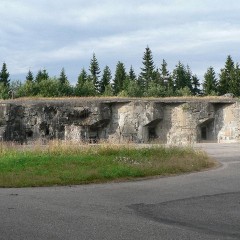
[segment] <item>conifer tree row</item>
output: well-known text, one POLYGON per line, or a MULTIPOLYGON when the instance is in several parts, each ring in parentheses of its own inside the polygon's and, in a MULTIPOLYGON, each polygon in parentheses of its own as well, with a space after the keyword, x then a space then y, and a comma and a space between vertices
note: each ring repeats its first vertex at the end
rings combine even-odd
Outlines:
POLYGON ((104 66, 102 73, 95 53, 94 52, 90 61, 88 70, 82 68, 79 74, 76 85, 72 86, 69 81, 64 68, 61 69, 58 77, 50 77, 46 69, 40 69, 35 76, 31 70, 27 71, 25 82, 15 81, 10 81, 10 75, 7 69, 7 65, 4 61, 0 74, 0 98, 21 97, 35 96, 52 97, 79 96, 112 96, 145 97, 189 96, 223 95, 227 93, 231 93, 236 97, 240 97, 240 67, 238 63, 234 63, 231 56, 227 56, 225 64, 218 75, 211 65, 205 72, 201 85, 197 75, 193 73, 189 65, 185 65, 180 61, 177 63, 172 71, 168 71, 168 64, 164 58, 160 64, 154 64, 153 55, 151 49, 147 46, 143 54, 142 63, 139 74, 136 74, 132 65, 128 69, 122 61, 117 62, 114 72, 112 73, 109 66, 104 66))

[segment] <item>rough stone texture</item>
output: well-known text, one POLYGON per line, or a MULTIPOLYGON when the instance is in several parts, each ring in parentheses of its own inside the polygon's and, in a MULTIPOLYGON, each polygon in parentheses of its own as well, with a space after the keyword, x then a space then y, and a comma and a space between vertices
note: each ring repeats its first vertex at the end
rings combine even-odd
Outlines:
POLYGON ((132 142, 141 143, 154 142, 174 144, 187 144, 206 141, 217 142, 236 142, 240 141, 240 102, 234 99, 229 99, 225 98, 208 100, 203 98, 189 99, 153 99, 149 100, 143 99, 113 99, 102 98, 96 99, 80 98, 78 99, 41 100, 30 100, 22 101, 16 100, 0 102, 0 139, 4 141, 13 141, 30 144, 35 141, 39 141, 45 143, 52 139, 69 140, 88 142, 96 142, 101 139, 113 142, 132 142))

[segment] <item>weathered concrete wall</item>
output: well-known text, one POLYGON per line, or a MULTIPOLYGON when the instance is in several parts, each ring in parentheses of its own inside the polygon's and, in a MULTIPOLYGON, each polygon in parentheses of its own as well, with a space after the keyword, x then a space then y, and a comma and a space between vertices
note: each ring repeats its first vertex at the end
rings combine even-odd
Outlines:
POLYGON ((240 103, 238 102, 237 102, 233 104, 224 104, 226 105, 219 104, 221 105, 216 108, 215 123, 215 129, 217 136, 217 141, 220 142, 235 142, 240 139, 240 103))
POLYGON ((140 143, 143 142, 148 142, 149 138, 150 138, 148 128, 155 125, 163 118, 163 109, 161 103, 158 103, 146 101, 142 101, 138 100, 139 101, 135 101, 124 103, 116 103, 111 106, 112 111, 112 115, 111 122, 109 128, 110 128, 109 137, 112 141, 131 141, 140 143))
POLYGON ((52 139, 71 140, 87 142, 95 142, 101 139, 113 142, 130 142, 143 143, 154 142, 174 144, 186 144, 204 141, 219 142, 235 142, 240 141, 240 102, 233 99, 219 99, 210 101, 199 98, 200 99, 155 99, 151 100, 139 99, 82 99, 15 101, 4 101, 0 102, 0 139, 4 141, 16 141, 22 143, 30 143, 36 141, 46 142, 52 139))

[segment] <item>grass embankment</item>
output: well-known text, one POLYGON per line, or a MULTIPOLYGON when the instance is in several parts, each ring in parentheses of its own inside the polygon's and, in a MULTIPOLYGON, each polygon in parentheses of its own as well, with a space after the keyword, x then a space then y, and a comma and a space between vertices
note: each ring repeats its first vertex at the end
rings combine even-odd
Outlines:
POLYGON ((214 162, 209 159, 207 155, 201 152, 197 152, 189 148, 178 148, 174 147, 168 148, 160 147, 140 148, 125 146, 108 145, 92 146, 78 146, 71 144, 57 143, 48 145, 46 148, 35 147, 31 150, 17 150, 12 147, 1 146, 0 151, 0 187, 21 187, 40 186, 63 185, 68 185, 110 181, 115 180, 134 179, 132 178, 160 175, 164 176, 169 175, 197 171, 214 166, 214 162))

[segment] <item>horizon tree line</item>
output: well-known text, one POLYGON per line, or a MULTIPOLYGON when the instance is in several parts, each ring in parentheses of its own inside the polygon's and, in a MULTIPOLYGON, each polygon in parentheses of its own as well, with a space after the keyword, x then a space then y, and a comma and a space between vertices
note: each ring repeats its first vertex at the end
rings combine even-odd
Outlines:
POLYGON ((124 63, 120 61, 117 62, 114 75, 107 64, 101 72, 95 52, 91 58, 88 71, 83 67, 79 74, 76 85, 72 86, 69 81, 64 68, 62 68, 58 77, 50 77, 46 69, 40 69, 34 78, 33 73, 29 70, 23 83, 19 81, 10 81, 10 76, 5 61, 0 72, 0 98, 5 99, 12 97, 30 97, 34 96, 49 97, 86 96, 112 96, 135 97, 159 97, 182 96, 216 96, 223 95, 227 93, 232 93, 235 97, 240 97, 240 70, 239 63, 234 63, 231 56, 228 55, 224 66, 217 75, 212 65, 206 70, 202 84, 196 74, 193 74, 189 66, 183 64, 180 60, 171 73, 168 69, 167 63, 164 58, 158 68, 153 61, 153 55, 151 49, 147 46, 145 49, 142 60, 142 66, 138 75, 135 72, 132 65, 131 65, 128 73, 124 63))

